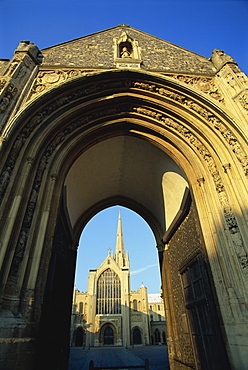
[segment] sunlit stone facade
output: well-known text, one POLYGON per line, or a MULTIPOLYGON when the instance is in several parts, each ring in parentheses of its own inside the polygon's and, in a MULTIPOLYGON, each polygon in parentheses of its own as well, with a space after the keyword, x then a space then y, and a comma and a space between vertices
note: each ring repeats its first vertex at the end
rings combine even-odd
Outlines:
POLYGON ((130 264, 128 254, 124 249, 124 246, 121 217, 119 213, 115 253, 111 254, 109 249, 107 257, 98 268, 89 272, 87 292, 79 292, 76 288, 74 291, 72 315, 71 336, 71 344, 77 346, 95 346, 110 345, 121 346, 141 344, 145 345, 150 344, 158 344, 166 341, 164 307, 160 294, 148 295, 146 287, 142 284, 137 291, 130 291, 130 264))
MULTIPOLYGON (((248 230, 247 185, 248 165, 247 136, 248 108, 248 78, 240 69, 236 61, 222 50, 214 49, 211 55, 205 57, 126 25, 121 25, 40 50, 31 41, 21 41, 10 60, 0 59, 0 272, 0 368, 20 370, 43 370, 49 364, 52 369, 67 368, 69 353, 71 310, 78 241, 84 227, 93 216, 105 208, 119 204, 136 212, 147 222, 153 232, 157 245, 166 315, 168 354, 171 370, 190 369, 194 368, 247 370, 248 356, 248 230)), ((131 293, 121 291, 122 314, 116 314, 116 331, 130 314, 129 300, 131 293)), ((111 268, 120 278, 122 289, 129 273, 115 255, 110 257, 111 268)), ((123 345, 132 334, 130 324, 126 333, 114 337, 123 345)), ((92 272, 90 289, 96 289, 97 275, 92 272)), ((92 342, 104 340, 94 332, 92 342)), ((87 320, 88 326, 103 325, 87 320)), ((97 303, 88 296, 88 304, 92 305, 97 303)), ((101 268, 108 269, 107 258, 101 268)), ((106 324, 110 316, 104 315, 106 324)), ((93 252, 85 249, 84 254, 93 252)))

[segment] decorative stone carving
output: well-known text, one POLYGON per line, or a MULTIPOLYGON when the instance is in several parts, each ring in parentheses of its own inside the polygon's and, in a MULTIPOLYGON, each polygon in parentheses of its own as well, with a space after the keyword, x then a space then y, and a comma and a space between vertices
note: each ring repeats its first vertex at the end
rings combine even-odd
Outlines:
POLYGON ((3 113, 8 106, 10 102, 10 100, 8 96, 4 96, 1 100, 0 107, 0 113, 3 113))
POLYGON ((247 254, 245 250, 243 239, 240 232, 237 222, 233 213, 230 206, 225 206, 224 209, 224 214, 227 225, 230 232, 232 241, 235 247, 237 254, 241 264, 242 270, 247 277, 248 277, 248 258, 247 254))
POLYGON ((239 96, 239 101, 242 107, 247 111, 248 111, 248 91, 246 90, 243 94, 239 96))
POLYGON ((214 65, 217 69, 218 70, 222 68, 222 67, 228 63, 236 64, 235 60, 230 56, 226 54, 225 54, 223 50, 214 49, 212 53, 211 59, 214 65))
POLYGON ((236 136, 232 133, 230 129, 225 126, 214 114, 214 113, 204 107, 200 106, 199 104, 185 96, 181 94, 172 91, 166 88, 162 87, 158 87, 153 84, 151 85, 147 83, 139 82, 134 82, 133 85, 136 88, 152 91, 176 101, 181 104, 186 106, 190 109, 194 111, 204 118, 215 130, 218 130, 228 144, 230 145, 238 160, 241 164, 243 168, 244 172, 247 177, 248 173, 248 159, 246 155, 238 142, 236 136))
POLYGON ((31 99, 36 95, 47 90, 56 85, 58 85, 62 83, 67 80, 79 77, 87 73, 87 71, 81 69, 77 69, 71 70, 72 69, 64 70, 56 70, 52 69, 54 70, 44 70, 39 72, 34 83, 29 96, 28 99, 31 99))
POLYGON ((2 90, 0 96, 0 133, 12 110, 10 109, 15 110, 14 106, 17 102, 19 96, 30 76, 33 69, 38 62, 36 56, 39 50, 34 44, 27 42, 21 42, 16 51, 13 58, 9 63, 4 73, 5 78, 0 82, 2 90))
MULTIPOLYGON (((48 147, 41 159, 32 191, 30 197, 23 223, 23 228, 20 234, 19 245, 23 245, 23 231, 26 231, 30 227, 34 211, 39 188, 42 179, 43 173, 50 156, 57 146, 64 140, 65 136, 74 130, 80 125, 84 124, 100 117, 110 115, 117 112, 117 108, 111 108, 96 112, 88 116, 81 118, 76 124, 72 123, 67 126, 65 130, 55 137, 48 147)), ((153 111, 142 107, 133 107, 135 112, 148 116, 177 131, 187 139, 190 145, 192 145, 206 161, 215 183, 217 192, 221 195, 221 200, 223 203, 223 197, 224 187, 211 155, 201 142, 191 133, 189 129, 178 123, 170 118, 165 116, 160 112, 153 111)), ((73 96, 67 97, 59 98, 49 106, 45 108, 29 121, 22 134, 19 135, 13 146, 6 169, 3 172, 1 178, 0 194, 3 194, 10 178, 15 159, 27 137, 36 126, 40 124, 45 117, 61 106, 69 101, 73 100, 73 96)), ((145 84, 141 82, 134 82, 134 87, 157 92, 162 95, 167 96, 183 104, 185 104, 205 117, 209 117, 208 111, 197 104, 181 95, 170 91, 163 88, 159 88, 154 85, 145 84)), ((232 140, 232 133, 224 127, 220 121, 211 116, 214 125, 229 141, 232 140)), ((92 92, 92 88, 87 88, 76 93, 76 97, 92 92)), ((16 259, 20 262, 20 248, 16 259)), ((95 85, 93 91, 100 89, 100 86, 95 85)), ((127 83, 118 81, 118 86, 127 83)), ((13 266, 13 271, 16 271, 16 267, 13 266)), ((236 150, 240 149, 238 145, 236 150)), ((244 258, 242 253, 242 260, 244 258)), ((17 265, 13 262, 15 266, 17 265)))
POLYGON ((19 54, 23 52, 26 53, 27 53, 38 63, 40 63, 42 58, 42 55, 40 51, 34 43, 25 40, 20 42, 15 52, 15 54, 19 54))
MULTIPOLYGON (((83 96, 86 96, 96 92, 111 89, 124 88, 136 88, 159 94, 176 101, 194 111, 204 118, 214 129, 218 131, 232 148, 232 149, 243 168, 246 175, 248 175, 248 159, 234 134, 210 111, 200 105, 182 94, 176 93, 168 89, 155 84, 151 84, 140 81, 132 81, 125 79, 122 80, 114 81, 107 83, 102 83, 86 86, 82 89, 74 91, 69 95, 61 97, 46 106, 33 117, 27 123, 23 130, 18 137, 12 149, 3 171, 3 173, 7 170, 10 176, 19 151, 24 142, 33 130, 50 114, 54 112, 62 106, 83 96)), ((0 202, 6 189, 6 175, 2 175, 4 179, 4 186, 1 187, 1 175, 0 178, 0 202)), ((87 123, 88 117, 84 117, 82 120, 82 124, 87 123)), ((152 114, 159 118, 160 114, 157 112, 152 114)), ((70 70, 70 76, 75 73, 70 70)), ((164 120, 163 116, 161 116, 161 120, 164 120)), ((185 132, 185 135, 191 135, 185 132)), ((208 161, 212 161, 210 157, 208 161)))
POLYGON ((15 249, 15 252, 9 275, 9 279, 10 281, 10 277, 12 282, 17 281, 19 266, 23 258, 25 247, 27 239, 27 233, 25 230, 21 230, 19 237, 18 242, 15 249))
POLYGON ((131 53, 126 46, 124 47, 123 47, 121 52, 120 55, 121 58, 132 58, 131 53))
POLYGON ((12 171, 10 166, 7 166, 2 173, 0 179, 0 198, 1 200, 3 196, 9 182, 11 174, 12 171))
MULTIPOLYGON (((11 101, 14 97, 18 91, 17 87, 12 83, 9 83, 7 87, 4 90, 2 98, 0 98, 0 113, 2 113, 6 110, 9 105, 11 101)), ((1 123, 0 125, 1 127, 1 123)))
POLYGON ((231 167, 231 164, 229 163, 227 163, 222 166, 224 170, 224 171, 226 174, 231 167))
POLYGON ((247 76, 243 73, 237 65, 233 64, 226 64, 221 70, 218 74, 218 77, 223 79, 223 81, 226 85, 227 96, 228 95, 237 103, 237 107, 240 107, 242 111, 244 110, 247 114, 248 106, 248 80, 247 76))
POLYGON ((0 79, 0 93, 1 91, 4 87, 6 84, 7 80, 5 79, 0 79))
POLYGON ((210 77, 199 77, 183 75, 173 75, 169 77, 172 77, 176 79, 201 91, 205 93, 216 100, 221 103, 224 103, 224 98, 218 89, 214 82, 214 79, 210 77))
MULTIPOLYGON (((141 107, 133 107, 134 112, 148 116, 163 123, 167 126, 175 130, 180 134, 188 141, 189 145, 196 149, 206 163, 210 172, 211 173, 220 202, 223 208, 224 215, 228 228, 230 232, 237 256, 240 262, 243 273, 248 279, 248 256, 245 250, 244 243, 234 214, 229 203, 228 197, 221 177, 213 158, 207 149, 203 144, 190 130, 174 120, 158 112, 148 109, 141 107)), ((198 181, 201 187, 204 183, 204 179, 200 178, 198 181)))
POLYGON ((140 68, 141 63, 141 59, 140 50, 138 46, 138 41, 135 40, 131 37, 125 32, 123 32, 120 37, 121 38, 114 38, 114 60, 117 68, 140 68))

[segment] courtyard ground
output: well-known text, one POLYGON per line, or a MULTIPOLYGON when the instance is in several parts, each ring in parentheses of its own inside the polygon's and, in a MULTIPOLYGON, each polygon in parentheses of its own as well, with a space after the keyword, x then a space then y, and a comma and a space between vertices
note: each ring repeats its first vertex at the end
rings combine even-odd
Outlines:
POLYGON ((150 370, 169 370, 167 346, 138 346, 125 348, 123 347, 93 347, 90 349, 83 349, 80 347, 71 347, 69 365, 68 370, 88 370, 90 360, 94 360, 94 366, 100 367, 101 366, 132 366, 144 365, 146 357, 149 360, 150 370))

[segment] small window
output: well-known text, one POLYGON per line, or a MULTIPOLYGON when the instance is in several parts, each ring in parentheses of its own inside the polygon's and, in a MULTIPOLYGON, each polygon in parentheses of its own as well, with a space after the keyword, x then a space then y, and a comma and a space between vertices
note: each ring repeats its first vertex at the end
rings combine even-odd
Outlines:
POLYGON ((79 313, 82 314, 83 312, 83 304, 81 301, 79 304, 79 313))

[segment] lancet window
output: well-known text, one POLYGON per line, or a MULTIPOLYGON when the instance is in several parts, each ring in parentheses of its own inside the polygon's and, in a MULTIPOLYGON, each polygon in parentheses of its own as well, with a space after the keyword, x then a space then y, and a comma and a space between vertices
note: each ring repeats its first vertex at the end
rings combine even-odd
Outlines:
POLYGON ((100 276, 97 282, 97 297, 96 314, 121 314, 121 285, 120 280, 117 274, 111 269, 106 269, 100 276))

